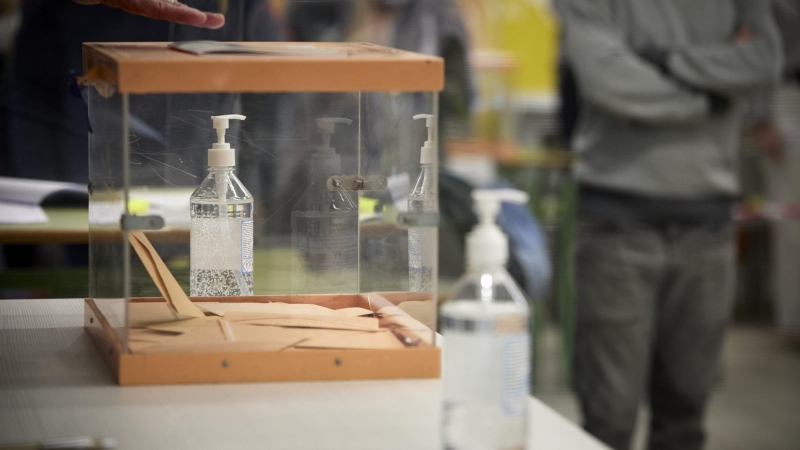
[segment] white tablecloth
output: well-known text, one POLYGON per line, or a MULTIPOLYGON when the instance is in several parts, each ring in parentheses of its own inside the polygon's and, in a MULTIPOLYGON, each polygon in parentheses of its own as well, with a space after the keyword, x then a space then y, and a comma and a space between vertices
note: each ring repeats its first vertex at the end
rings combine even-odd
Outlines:
MULTIPOLYGON (((348 449, 437 449, 439 440, 440 404, 440 380, 426 380, 278 383, 129 387, 116 387, 110 372, 82 327, 84 301, 77 299, 54 300, 0 300, 0 444, 77 436, 114 437, 123 449, 348 449)), ((535 399, 531 398, 529 450, 591 450, 605 448, 582 430, 535 399)))

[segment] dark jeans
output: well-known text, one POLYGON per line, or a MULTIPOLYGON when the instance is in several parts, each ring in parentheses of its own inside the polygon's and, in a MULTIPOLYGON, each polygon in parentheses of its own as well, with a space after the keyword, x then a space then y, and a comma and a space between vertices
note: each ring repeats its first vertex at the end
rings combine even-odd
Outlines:
POLYGON ((587 431, 617 450, 629 450, 640 403, 649 400, 651 412, 649 446, 651 450, 675 449, 690 450, 702 448, 704 440, 703 421, 705 407, 715 376, 725 327, 730 318, 733 304, 735 276, 733 225, 691 225, 675 224, 663 226, 580 221, 578 233, 575 271, 577 288, 574 381, 581 405, 587 431))

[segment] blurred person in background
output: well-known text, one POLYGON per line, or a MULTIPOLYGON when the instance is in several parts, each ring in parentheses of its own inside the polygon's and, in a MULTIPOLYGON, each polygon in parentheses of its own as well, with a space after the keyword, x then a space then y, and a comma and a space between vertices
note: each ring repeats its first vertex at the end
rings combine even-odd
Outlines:
MULTIPOLYGON (((755 130, 759 145, 766 159, 763 166, 768 196, 770 200, 782 203, 799 204, 800 200, 800 57, 800 0, 772 0, 772 9, 783 41, 785 64, 780 84, 761 90, 751 98, 751 113, 755 122, 755 130)), ((800 266, 800 220, 795 219, 780 220, 772 224, 773 235, 772 248, 774 265, 773 286, 777 322, 779 331, 800 345, 800 277, 798 273, 800 266)))
POLYGON ((641 400, 650 402, 649 449, 701 449, 704 443, 703 416, 716 373, 724 330, 731 316, 734 294, 734 228, 731 216, 732 203, 739 191, 736 162, 744 94, 775 81, 781 70, 782 53, 780 39, 766 1, 752 0, 562 0, 564 54, 575 75, 581 108, 572 143, 578 157, 575 174, 580 185, 575 277, 577 290, 574 379, 587 431, 617 450, 630 448, 641 400))
MULTIPOLYGON (((440 161, 444 159, 444 151, 448 137, 469 126, 471 112, 470 107, 473 96, 471 71, 468 59, 470 48, 470 38, 457 2, 450 0, 330 0, 326 1, 287 1, 285 12, 288 40, 304 42, 366 42, 444 58, 444 90, 438 95, 439 107, 437 136, 439 141, 440 161)), ((413 121, 383 120, 384 115, 411 112, 429 114, 431 106, 424 95, 413 94, 397 96, 364 95, 362 107, 370 113, 364 124, 362 165, 369 172, 371 164, 387 164, 389 157, 400 174, 419 163, 419 142, 424 141, 426 129, 413 121), (416 138, 393 142, 394 136, 414 136, 416 138), (386 153, 387 146, 394 150, 386 153)), ((291 180, 303 180, 307 175, 307 150, 300 149, 287 159, 277 176, 284 179, 276 184, 286 187, 285 191, 277 195, 287 200, 295 194, 291 180)), ((306 99, 308 111, 325 111, 343 117, 356 117, 359 105, 351 98, 337 97, 332 105, 330 95, 312 95, 306 99)), ((295 118, 285 128, 313 122, 295 118)), ((460 271, 463 260, 457 262, 460 271)), ((281 223, 280 216, 275 222, 281 223)))
MULTIPOLYGON (((333 0, 322 2, 288 2, 286 14, 290 40, 311 42, 320 41, 336 41, 365 42, 441 57, 445 60, 445 86, 440 96, 439 125, 439 136, 447 136, 469 126, 470 108, 473 97, 472 76, 468 60, 470 48, 470 38, 459 7, 453 0, 333 0)), ((445 147, 443 141, 439 151, 445 147)))
MULTIPOLYGON (((9 70, 14 38, 20 17, 18 0, 0 0, 0 148, 5 149, 10 148, 8 106, 7 102, 8 90, 9 70)), ((7 150, 1 150, 0 155, 0 176, 8 176, 11 172, 11 164, 10 155, 7 150)))
MULTIPOLYGON (((3 145, 1 161, 10 165, 2 174, 15 177, 72 182, 86 184, 88 179, 88 129, 87 110, 83 98, 70 89, 71 71, 82 71, 82 43, 87 42, 162 42, 178 36, 195 35, 195 39, 238 40, 278 40, 281 31, 271 19, 268 0, 241 0, 226 2, 215 0, 189 0, 185 2, 205 11, 236 11, 235 19, 226 24, 222 13, 204 12, 179 3, 162 0, 26 0, 20 3, 20 21, 5 71, 7 76, 0 91, 6 119, 8 145, 3 145)), ((5 263, 10 267, 48 266, 62 257, 59 249, 27 244, 4 246, 5 263)), ((68 265, 86 265, 88 261, 87 245, 65 245, 63 256, 68 265)))
MULTIPOLYGON (((207 30, 195 32, 197 39, 238 40, 275 40, 280 35, 270 18, 268 0, 243 0, 227 3, 226 9, 239 9, 243 4, 247 27, 235 20, 223 27, 224 17, 219 13, 205 13, 181 4, 162 0, 27 0, 22 3, 22 19, 15 41, 10 70, 9 110, 10 114, 11 155, 14 176, 29 178, 86 183, 88 176, 88 124, 82 98, 70 92, 70 71, 82 71, 82 42, 164 42, 177 35, 186 34, 185 29, 200 26, 207 30)), ((191 0, 186 2, 205 10, 222 11, 224 2, 214 0, 191 0)))

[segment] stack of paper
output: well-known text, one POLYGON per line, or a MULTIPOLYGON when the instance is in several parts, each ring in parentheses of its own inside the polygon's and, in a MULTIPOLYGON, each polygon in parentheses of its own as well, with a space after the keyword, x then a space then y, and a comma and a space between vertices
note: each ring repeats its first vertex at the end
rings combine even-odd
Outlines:
POLYGON ((202 302, 192 303, 200 310, 205 311, 207 315, 181 320, 174 320, 173 310, 167 302, 160 303, 147 302, 129 304, 129 347, 134 353, 180 352, 250 351, 279 351, 291 348, 302 349, 391 349, 405 347, 390 330, 380 328, 378 319, 374 317, 371 311, 363 308, 348 308, 336 310, 310 304, 264 303, 228 303, 202 302))
POLYGON ((15 224, 47 223, 49 219, 40 205, 45 198, 62 193, 87 194, 87 186, 73 183, 6 177, 0 177, 0 223, 15 224))
POLYGON ((278 351, 290 348, 382 349, 401 348, 405 347, 389 329, 382 328, 371 310, 355 307, 336 310, 313 304, 192 302, 185 294, 145 235, 140 231, 131 231, 129 235, 131 244, 165 301, 161 302, 130 302, 128 309, 128 347, 135 353, 151 352, 278 351))

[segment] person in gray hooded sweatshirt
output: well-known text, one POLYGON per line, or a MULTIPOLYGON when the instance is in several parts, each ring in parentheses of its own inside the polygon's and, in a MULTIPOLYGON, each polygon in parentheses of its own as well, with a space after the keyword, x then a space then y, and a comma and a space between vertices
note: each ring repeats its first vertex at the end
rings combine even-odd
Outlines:
POLYGON ((558 6, 563 20, 564 52, 576 78, 582 108, 572 144, 579 158, 574 171, 580 185, 575 271, 577 292, 574 379, 587 430, 615 449, 629 449, 640 402, 650 400, 649 449, 700 449, 704 441, 702 422, 709 392, 715 377, 724 329, 731 314, 734 292, 734 247, 731 208, 738 191, 736 147, 744 105, 740 98, 750 90, 777 80, 782 62, 780 39, 765 0, 565 0, 558 6))

